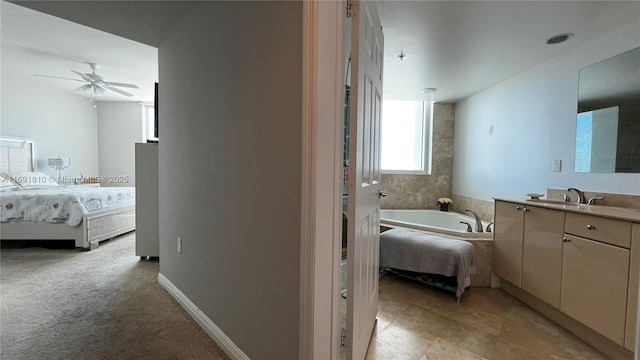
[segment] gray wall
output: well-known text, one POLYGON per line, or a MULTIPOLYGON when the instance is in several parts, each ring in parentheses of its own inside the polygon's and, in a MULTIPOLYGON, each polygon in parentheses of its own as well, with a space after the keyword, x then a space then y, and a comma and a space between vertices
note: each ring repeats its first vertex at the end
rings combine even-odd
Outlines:
POLYGON ((135 186, 135 142, 144 142, 143 129, 143 105, 136 102, 99 102, 98 109, 99 167, 101 176, 105 177, 106 181, 102 182, 101 186, 135 186))
POLYGON ((493 197, 514 197, 523 198, 527 192, 546 193, 546 188, 559 188, 576 187, 584 190, 630 194, 640 194, 640 174, 586 174, 573 172, 574 164, 578 79, 578 72, 581 68, 639 46, 640 21, 636 21, 565 53, 525 72, 461 101, 456 105, 453 189, 453 194, 490 201, 493 197), (551 172, 553 160, 562 160, 562 172, 551 172))
POLYGON ((301 174, 302 4, 298 2, 202 2, 159 48, 159 104, 160 272, 176 286, 252 359, 294 359, 298 357, 301 174), (176 239, 179 235, 183 240, 182 254, 176 251, 176 239))
POLYGON ((71 167, 61 172, 62 176, 75 177, 81 172, 85 175, 98 176, 98 135, 97 112, 92 103, 89 99, 37 83, 27 78, 13 76, 9 67, 2 65, 1 79, 1 111, 0 134, 7 136, 34 138, 36 146, 36 170, 57 177, 58 171, 48 167, 47 159, 58 156, 71 158, 71 167))

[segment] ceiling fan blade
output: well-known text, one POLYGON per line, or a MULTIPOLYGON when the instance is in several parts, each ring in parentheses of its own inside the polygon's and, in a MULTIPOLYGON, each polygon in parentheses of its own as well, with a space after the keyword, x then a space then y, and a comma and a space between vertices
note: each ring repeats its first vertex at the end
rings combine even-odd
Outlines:
POLYGON ((114 92, 118 93, 125 96, 129 97, 133 96, 133 94, 126 92, 116 88, 110 87, 105 88, 107 89, 114 92))
POLYGON ((88 82, 92 82, 95 80, 90 77, 89 77, 85 74, 78 72, 79 71, 69 70, 72 72, 78 75, 83 79, 88 82))
POLYGON ((110 86, 114 86, 132 88, 139 89, 139 87, 137 85, 125 83, 112 82, 108 82, 109 87, 110 86))
POLYGON ((85 81, 78 79, 66 78, 62 77, 52 76, 42 75, 36 74, 33 76, 44 77, 53 78, 69 80, 83 82, 85 81))

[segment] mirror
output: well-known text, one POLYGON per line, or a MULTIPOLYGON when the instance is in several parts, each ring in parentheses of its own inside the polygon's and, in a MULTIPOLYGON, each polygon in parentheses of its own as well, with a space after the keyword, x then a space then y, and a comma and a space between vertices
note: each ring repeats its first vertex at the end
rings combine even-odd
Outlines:
POLYGON ((581 69, 579 73, 579 85, 575 161, 575 172, 608 173, 640 173, 640 47, 626 52, 581 69))

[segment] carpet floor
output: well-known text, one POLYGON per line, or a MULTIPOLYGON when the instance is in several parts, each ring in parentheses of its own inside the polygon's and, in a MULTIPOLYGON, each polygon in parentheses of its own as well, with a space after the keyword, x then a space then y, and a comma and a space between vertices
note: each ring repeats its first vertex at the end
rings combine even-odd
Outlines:
POLYGON ((37 247, 0 249, 0 359, 229 359, 217 345, 157 282, 159 261, 143 261, 135 255, 135 232, 101 243, 98 249, 90 252, 74 249, 48 249, 37 247))

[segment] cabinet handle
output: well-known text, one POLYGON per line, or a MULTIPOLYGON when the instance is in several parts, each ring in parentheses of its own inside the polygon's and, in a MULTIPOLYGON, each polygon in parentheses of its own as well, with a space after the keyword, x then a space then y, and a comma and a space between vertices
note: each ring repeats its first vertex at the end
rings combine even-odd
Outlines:
POLYGON ((564 237, 563 240, 563 242, 567 243, 565 242, 570 242, 570 240, 568 238, 564 237))
POLYGON ((524 207, 523 210, 524 212, 528 212, 531 210, 526 207, 524 207))
POLYGON ((596 229, 596 227, 590 224, 588 224, 587 227, 587 229, 592 230, 596 229))
POLYGON ((521 206, 516 206, 516 210, 518 211, 523 209, 522 208, 521 206))

